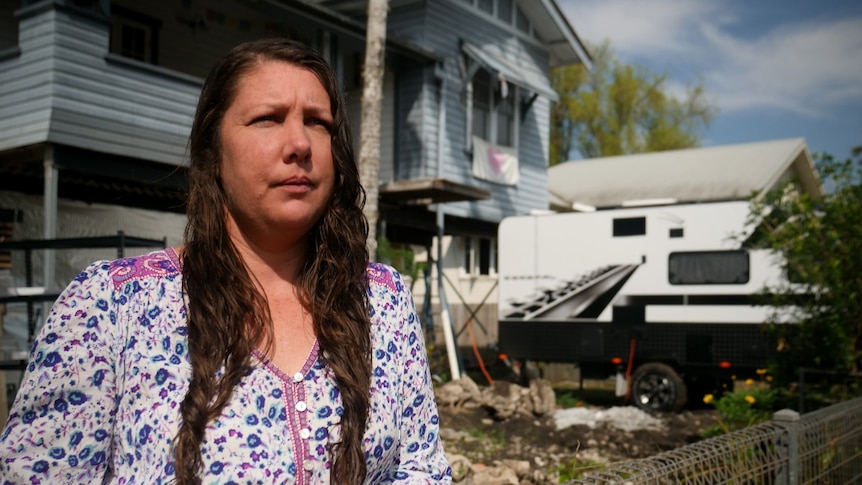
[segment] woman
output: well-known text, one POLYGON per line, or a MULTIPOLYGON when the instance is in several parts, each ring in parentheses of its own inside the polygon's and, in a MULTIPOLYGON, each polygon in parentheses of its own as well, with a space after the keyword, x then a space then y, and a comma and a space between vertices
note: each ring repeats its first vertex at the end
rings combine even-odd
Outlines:
POLYGON ((298 42, 272 38, 240 45, 216 64, 204 84, 191 132, 186 244, 136 258, 94 263, 78 276, 58 299, 35 345, 27 371, 0 442, 0 474, 7 483, 338 483, 445 483, 452 479, 437 433, 438 422, 422 336, 411 297, 396 271, 369 262, 365 244, 367 227, 361 211, 364 201, 337 79, 323 59, 298 42))

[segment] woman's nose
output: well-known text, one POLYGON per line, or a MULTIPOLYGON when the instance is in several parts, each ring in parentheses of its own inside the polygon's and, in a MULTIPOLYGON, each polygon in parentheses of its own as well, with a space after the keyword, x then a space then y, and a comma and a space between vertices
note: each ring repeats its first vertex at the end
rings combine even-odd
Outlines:
POLYGON ((303 119, 289 118, 285 121, 284 128, 285 139, 284 142, 284 157, 285 162, 291 162, 304 161, 310 155, 311 145, 309 135, 303 119))

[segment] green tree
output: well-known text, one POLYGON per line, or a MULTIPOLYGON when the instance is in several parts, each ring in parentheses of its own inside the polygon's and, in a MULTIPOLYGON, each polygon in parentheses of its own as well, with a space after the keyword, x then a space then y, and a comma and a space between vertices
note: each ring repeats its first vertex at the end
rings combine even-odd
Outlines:
POLYGON ((641 66, 625 65, 615 58, 608 42, 590 48, 594 65, 589 71, 581 64, 557 67, 551 70, 551 82, 561 99, 552 107, 550 161, 551 165, 568 160, 571 152, 576 151, 586 158, 694 147, 700 144, 699 130, 707 128, 717 110, 707 101, 704 87, 699 83, 689 88, 684 100, 677 99, 669 91, 667 74, 656 74, 641 66))
POLYGON ((791 183, 775 190, 762 199, 752 202, 751 222, 760 222, 754 244, 774 249, 778 253, 787 282, 766 289, 767 302, 778 307, 770 325, 777 335, 779 350, 773 371, 780 386, 794 380, 800 367, 833 370, 840 373, 859 372, 862 359, 862 243, 862 150, 854 149, 852 157, 840 162, 827 154, 818 154, 815 158, 822 183, 828 190, 822 198, 817 199, 795 192, 791 183), (789 300, 786 295, 807 295, 789 300), (781 321, 799 322, 785 326, 781 321))

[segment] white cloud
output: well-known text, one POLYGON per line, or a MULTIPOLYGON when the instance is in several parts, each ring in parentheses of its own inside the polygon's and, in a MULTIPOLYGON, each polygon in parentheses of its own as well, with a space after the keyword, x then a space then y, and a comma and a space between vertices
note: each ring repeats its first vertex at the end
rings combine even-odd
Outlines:
POLYGON ((832 108, 849 103, 862 104, 862 17, 817 23, 802 23, 780 26, 752 40, 737 39, 713 26, 706 26, 703 31, 711 51, 718 56, 716 65, 704 73, 708 88, 719 96, 723 110, 729 111, 760 107, 773 107, 815 117, 822 117, 832 108))
POLYGON ((693 35, 697 35, 697 20, 718 16, 720 2, 698 2, 674 0, 557 0, 561 7, 580 36, 589 42, 597 44, 609 38, 616 53, 623 59, 661 56, 691 52, 693 35))
MULTIPOLYGON (((600 42, 607 37, 621 60, 646 65, 658 72, 687 75, 700 74, 711 98, 715 100, 722 113, 754 109, 771 109, 800 114, 814 118, 826 116, 837 107, 862 103, 862 17, 812 21, 800 18, 798 22, 764 26, 758 31, 747 30, 745 38, 741 36, 736 21, 744 18, 748 2, 731 3, 727 1, 701 2, 669 0, 558 0, 578 33, 589 42, 600 42)), ((695 79, 670 79, 675 92, 695 79)))

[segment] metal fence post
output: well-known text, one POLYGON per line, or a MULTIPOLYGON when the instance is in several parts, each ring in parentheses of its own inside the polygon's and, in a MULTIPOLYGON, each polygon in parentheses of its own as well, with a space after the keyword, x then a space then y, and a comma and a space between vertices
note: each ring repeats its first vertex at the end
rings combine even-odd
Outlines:
POLYGON ((801 415, 797 412, 790 409, 783 409, 773 413, 773 421, 782 426, 787 432, 787 438, 786 442, 781 443, 776 443, 779 453, 786 458, 787 466, 779 468, 776 478, 776 484, 785 485, 799 485, 800 471, 801 466, 799 454, 799 423, 801 415))

